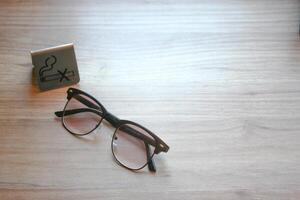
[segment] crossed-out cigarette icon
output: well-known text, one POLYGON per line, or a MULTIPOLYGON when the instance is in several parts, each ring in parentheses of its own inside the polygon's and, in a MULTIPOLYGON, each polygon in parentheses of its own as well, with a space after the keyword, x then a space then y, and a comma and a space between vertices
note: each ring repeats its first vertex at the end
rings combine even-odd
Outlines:
POLYGON ((57 73, 46 75, 43 74, 48 71, 52 71, 57 61, 57 59, 54 55, 50 55, 52 56, 47 57, 45 61, 45 66, 41 67, 39 71, 40 79, 41 82, 56 81, 62 82, 65 78, 68 81, 70 81, 70 77, 76 76, 75 75, 74 71, 68 71, 67 67, 63 70, 65 71, 57 70, 57 73))

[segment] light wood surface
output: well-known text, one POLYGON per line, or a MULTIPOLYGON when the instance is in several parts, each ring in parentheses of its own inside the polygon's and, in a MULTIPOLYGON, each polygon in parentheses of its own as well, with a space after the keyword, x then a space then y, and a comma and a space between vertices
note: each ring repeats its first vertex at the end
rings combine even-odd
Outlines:
POLYGON ((299 0, 210 1, 190 0, 185 1, 105 0, 73 1, 69 0, 51 1, 40 0, 30 1, 5 0, 0 2, 0 193, 0 199, 39 199, 146 199, 300 199, 300 77, 299 0), (136 121, 152 130, 170 145, 170 152, 155 157, 158 173, 152 174, 146 169, 136 174, 117 165, 111 154, 110 143, 113 128, 103 123, 94 134, 80 139, 68 134, 54 115, 54 111, 62 109, 66 100, 66 88, 40 93, 32 83, 32 67, 29 51, 74 42, 82 82, 75 86, 95 96, 113 113, 121 118, 136 121))

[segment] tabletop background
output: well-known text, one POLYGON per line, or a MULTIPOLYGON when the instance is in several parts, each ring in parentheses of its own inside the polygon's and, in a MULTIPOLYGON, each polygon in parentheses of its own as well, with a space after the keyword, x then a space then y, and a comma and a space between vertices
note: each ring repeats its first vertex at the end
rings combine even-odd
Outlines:
POLYGON ((89 0, 85 1, 71 0, 50 1, 42 0, 23 1, 19 0, 5 0, 0 3, 0 199, 79 199, 231 199, 300 199, 300 73, 299 0, 260 0, 246 1, 226 0, 222 1, 196 0, 175 1, 165 0, 152 1, 142 0, 89 0), (95 96, 113 113, 121 118, 135 121, 152 130, 169 144, 170 152, 155 157, 157 173, 151 173, 146 169, 136 174, 117 165, 112 156, 110 146, 112 127, 103 123, 94 134, 80 139, 68 134, 54 115, 54 111, 61 110, 66 101, 66 87, 41 93, 32 82, 32 66, 29 51, 74 42, 81 80, 77 87, 95 96))

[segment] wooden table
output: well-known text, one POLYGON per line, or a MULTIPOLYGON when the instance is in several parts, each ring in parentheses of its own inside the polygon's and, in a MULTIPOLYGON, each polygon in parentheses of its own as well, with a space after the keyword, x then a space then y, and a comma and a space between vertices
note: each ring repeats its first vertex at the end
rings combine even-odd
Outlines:
POLYGON ((229 199, 300 199, 300 75, 299 0, 252 1, 205 1, 191 0, 183 1, 101 0, 77 1, 65 0, 56 1, 36 0, 29 1, 5 0, 0 3, 0 199, 39 199, 79 199, 229 199), (74 42, 81 78, 80 83, 75 86, 95 96, 113 113, 122 118, 139 122, 156 133, 170 145, 170 152, 155 157, 158 173, 150 173, 147 169, 134 173, 117 165, 112 156, 110 146, 112 127, 105 123, 91 135, 81 139, 68 134, 53 113, 64 106, 67 87, 41 93, 32 82, 32 70, 30 50, 74 42))

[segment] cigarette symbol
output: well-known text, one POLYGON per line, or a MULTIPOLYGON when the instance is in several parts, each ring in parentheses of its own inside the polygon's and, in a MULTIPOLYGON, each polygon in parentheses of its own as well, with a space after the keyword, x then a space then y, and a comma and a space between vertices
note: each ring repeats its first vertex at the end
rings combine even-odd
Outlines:
POLYGON ((41 82, 56 81, 62 82, 65 78, 68 81, 70 81, 70 77, 76 76, 75 75, 74 71, 68 71, 66 67, 63 72, 59 70, 57 70, 57 73, 52 74, 48 75, 44 75, 44 73, 48 71, 52 71, 55 64, 56 64, 57 60, 57 59, 54 55, 50 55, 52 56, 47 57, 45 61, 45 66, 41 67, 40 71, 39 69, 40 80, 41 82))

